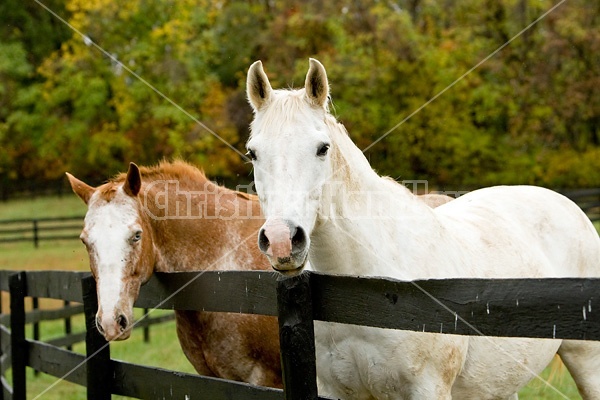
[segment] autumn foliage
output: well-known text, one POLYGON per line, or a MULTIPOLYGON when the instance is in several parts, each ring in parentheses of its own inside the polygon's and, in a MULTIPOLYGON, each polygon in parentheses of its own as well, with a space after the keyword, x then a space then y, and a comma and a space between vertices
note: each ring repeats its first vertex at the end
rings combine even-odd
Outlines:
POLYGON ((9 185, 18 180, 60 179, 67 170, 86 179, 99 180, 124 169, 129 161, 150 165, 165 157, 182 157, 204 168, 208 176, 248 180, 250 166, 215 134, 243 153, 252 111, 245 100, 245 78, 248 65, 261 58, 274 87, 302 86, 310 57, 316 57, 326 66, 332 89, 333 109, 360 148, 368 148, 366 153, 376 171, 400 179, 425 179, 440 187, 471 187, 505 183, 568 187, 600 186, 600 3, 596 0, 572 0, 560 5, 526 31, 521 31, 558 3, 550 0, 465 0, 457 2, 427 0, 365 1, 213 1, 207 0, 125 1, 48 0, 44 3, 87 38, 75 32, 34 2, 3 0, 0 10, 0 184, 9 185), (371 146, 383 134, 385 138, 371 146))

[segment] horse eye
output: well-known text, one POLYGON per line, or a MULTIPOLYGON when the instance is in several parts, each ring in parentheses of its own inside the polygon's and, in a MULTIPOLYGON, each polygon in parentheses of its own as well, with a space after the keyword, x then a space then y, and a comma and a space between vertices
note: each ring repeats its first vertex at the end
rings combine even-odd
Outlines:
POLYGON ((321 157, 326 155, 330 147, 330 145, 328 144, 322 144, 317 151, 317 156, 319 156, 321 157))
POLYGON ((136 231, 132 238, 131 237, 132 242, 138 242, 140 239, 141 241, 142 233, 141 231, 136 231))
POLYGON ((247 150, 246 156, 252 160, 253 161, 255 161, 257 159, 256 155, 254 151, 250 149, 247 150))

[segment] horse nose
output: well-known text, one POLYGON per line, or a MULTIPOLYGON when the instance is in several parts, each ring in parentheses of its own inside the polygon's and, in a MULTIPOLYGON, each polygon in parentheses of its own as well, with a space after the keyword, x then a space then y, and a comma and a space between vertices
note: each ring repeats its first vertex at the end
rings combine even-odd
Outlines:
POLYGON ((129 324, 128 321, 127 317, 123 314, 121 314, 117 316, 116 321, 117 323, 120 327, 121 332, 123 332, 127 330, 129 324))
POLYGON ((101 319, 100 316, 96 316, 96 321, 95 319, 96 325, 96 326, 100 334, 104 335, 105 333, 104 329, 103 328, 101 323, 101 319))
POLYGON ((270 246, 270 242, 268 238, 265 233, 265 229, 261 228, 259 232, 258 244, 261 252, 266 254, 269 250, 270 246))
POLYGON ((308 243, 307 236, 303 228, 291 222, 280 219, 273 219, 265 223, 259 232, 258 244, 261 251, 268 256, 274 258, 280 262, 289 262, 290 258, 302 253, 305 251, 308 243))
POLYGON ((292 255, 299 254, 305 250, 307 245, 307 241, 305 231, 302 227, 298 226, 293 228, 292 236, 291 240, 292 246, 292 252, 291 250, 292 255))

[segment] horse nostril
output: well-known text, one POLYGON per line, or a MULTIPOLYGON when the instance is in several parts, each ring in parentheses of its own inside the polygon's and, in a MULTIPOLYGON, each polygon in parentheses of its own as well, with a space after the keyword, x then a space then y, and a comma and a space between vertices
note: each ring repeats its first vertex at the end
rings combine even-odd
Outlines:
POLYGON ((270 242, 265 233, 265 229, 261 227, 260 233, 259 231, 258 245, 261 252, 266 253, 270 246, 270 242))
POLYGON ((293 233, 291 241, 292 241, 292 254, 298 253, 302 252, 305 248, 307 243, 306 236, 304 229, 299 226, 295 228, 295 232, 293 233))
POLYGON ((100 334, 104 335, 104 329, 102 328, 101 321, 99 317, 96 317, 96 326, 100 334))
POLYGON ((123 332, 127 329, 128 325, 128 322, 126 317, 122 314, 118 316, 116 320, 117 324, 120 326, 121 330, 121 332, 123 332))

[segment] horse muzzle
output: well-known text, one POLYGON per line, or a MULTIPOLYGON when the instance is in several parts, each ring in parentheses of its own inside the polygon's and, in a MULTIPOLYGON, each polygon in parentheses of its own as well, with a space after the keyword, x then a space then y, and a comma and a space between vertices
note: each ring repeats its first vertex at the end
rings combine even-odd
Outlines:
POLYGON ((99 314, 96 315, 96 326, 98 330, 104 337, 108 341, 118 341, 128 339, 131 334, 131 326, 127 317, 123 314, 114 315, 114 317, 104 318, 99 314))
POLYGON ((277 218, 268 221, 264 224, 259 233, 258 242, 259 248, 263 254, 267 256, 273 269, 285 275, 297 275, 302 271, 307 259, 309 244, 309 239, 304 229, 300 226, 289 221, 277 218))

